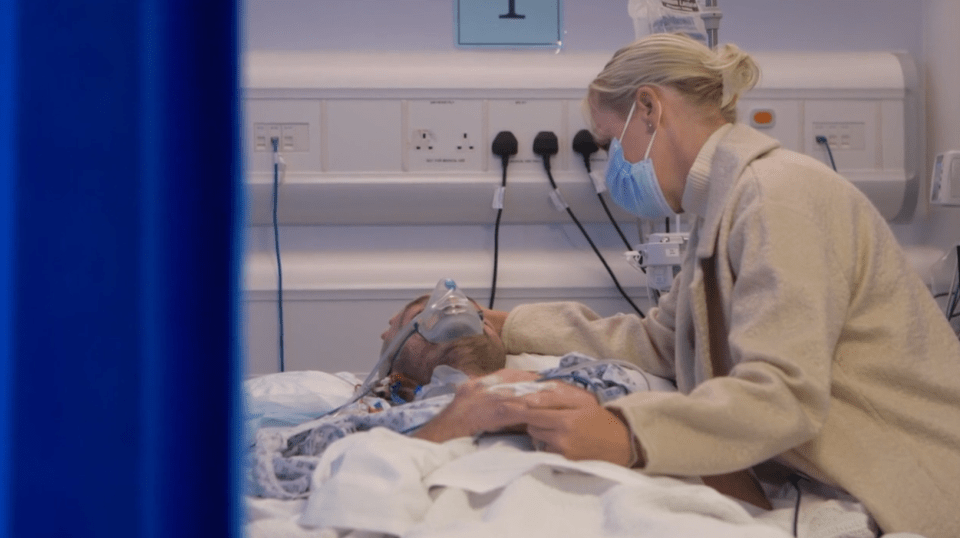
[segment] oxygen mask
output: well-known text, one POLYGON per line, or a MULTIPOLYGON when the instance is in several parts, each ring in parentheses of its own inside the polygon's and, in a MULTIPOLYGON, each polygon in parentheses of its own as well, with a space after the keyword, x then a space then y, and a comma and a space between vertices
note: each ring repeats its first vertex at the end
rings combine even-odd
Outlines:
POLYGON ((457 286, 453 279, 441 279, 427 300, 422 311, 397 331, 393 338, 384 342, 379 361, 365 382, 364 387, 381 379, 390 373, 394 362, 408 340, 414 333, 418 333, 427 341, 434 344, 449 342, 462 337, 483 334, 484 328, 480 309, 457 286))
POLYGON ((423 309, 414 319, 417 323, 416 329, 428 342, 435 343, 447 342, 465 336, 478 335, 483 333, 482 317, 478 308, 456 285, 452 279, 442 279, 438 283, 423 309))

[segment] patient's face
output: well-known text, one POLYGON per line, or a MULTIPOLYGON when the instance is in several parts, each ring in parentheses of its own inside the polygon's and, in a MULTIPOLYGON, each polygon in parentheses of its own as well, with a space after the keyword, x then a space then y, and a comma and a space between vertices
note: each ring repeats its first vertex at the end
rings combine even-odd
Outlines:
MULTIPOLYGON (((404 326, 423 310, 424 306, 424 302, 420 302, 400 311, 391 318, 388 323, 388 327, 381 335, 382 342, 388 342, 392 340, 403 326, 404 326)), ((413 333, 407 340, 403 348, 403 353, 421 357, 429 347, 436 345, 427 341, 418 333, 413 333)))
MULTIPOLYGON (((422 312, 426 301, 424 300, 411 305, 394 315, 389 321, 389 326, 381 335, 381 339, 385 342, 391 341, 401 328, 411 321, 415 316, 422 312)), ((405 357, 429 357, 429 350, 441 344, 433 344, 424 339, 421 334, 414 332, 407 340, 400 354, 398 354, 398 361, 405 357)), ((502 348, 503 344, 497 331, 488 321, 484 320, 484 331, 487 337, 493 340, 496 346, 502 348)), ((428 376, 424 382, 429 381, 428 376)))

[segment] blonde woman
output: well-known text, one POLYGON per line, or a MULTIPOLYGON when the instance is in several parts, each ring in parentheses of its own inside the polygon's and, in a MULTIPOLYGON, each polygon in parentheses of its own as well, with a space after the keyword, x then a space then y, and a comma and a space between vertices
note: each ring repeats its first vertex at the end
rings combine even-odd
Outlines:
POLYGON ((642 218, 660 218, 683 212, 693 224, 685 260, 672 288, 645 319, 629 314, 602 318, 578 303, 526 304, 509 312, 487 311, 484 318, 497 324, 508 353, 559 354, 576 351, 592 356, 630 360, 652 374, 676 380, 678 393, 637 393, 601 406, 589 395, 568 386, 515 399, 497 398, 469 385, 438 420, 456 420, 461 430, 488 431, 523 424, 542 447, 575 459, 603 459, 656 474, 708 476, 750 469, 767 461, 861 500, 884 532, 914 531, 930 538, 956 537, 960 522, 960 344, 930 294, 904 256, 888 226, 866 197, 842 177, 815 159, 783 149, 777 141, 736 121, 736 99, 758 81, 759 71, 751 57, 731 44, 711 50, 686 37, 659 34, 644 38, 618 51, 590 86, 586 100, 597 142, 611 145, 607 182, 615 202, 642 218))

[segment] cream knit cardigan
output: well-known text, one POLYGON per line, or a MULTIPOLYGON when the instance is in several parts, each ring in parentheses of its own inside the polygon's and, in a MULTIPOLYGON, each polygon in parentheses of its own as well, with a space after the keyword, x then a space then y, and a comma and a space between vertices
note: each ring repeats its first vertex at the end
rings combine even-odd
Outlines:
POLYGON ((644 320, 632 314, 603 318, 575 302, 526 305, 511 310, 502 333, 509 353, 558 354, 576 351, 600 358, 628 359, 654 374, 676 380, 679 393, 638 393, 607 404, 621 411, 645 454, 645 472, 688 476, 722 474, 774 459, 828 484, 841 487, 862 501, 885 532, 913 531, 931 538, 960 537, 960 344, 933 298, 905 257, 885 221, 860 191, 817 160, 780 148, 776 141, 739 123, 722 127, 705 143, 687 180, 682 203, 685 213, 696 216, 682 269, 670 290, 644 320))

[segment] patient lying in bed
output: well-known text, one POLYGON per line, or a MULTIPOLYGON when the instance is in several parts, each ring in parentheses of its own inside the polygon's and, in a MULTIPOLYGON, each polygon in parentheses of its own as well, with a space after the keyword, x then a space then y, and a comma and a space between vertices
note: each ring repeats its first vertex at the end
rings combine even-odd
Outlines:
MULTIPOLYGON (((480 378, 502 369, 506 363, 504 348, 496 331, 485 324, 484 334, 466 337, 442 344, 432 344, 416 333, 407 341, 394 362, 388 379, 382 381, 373 394, 332 415, 305 422, 292 428, 267 428, 258 432, 253 458, 251 492, 260 496, 279 498, 300 498, 309 494, 311 474, 324 450, 333 442, 352 433, 380 427, 438 442, 461 436, 455 432, 442 427, 442 421, 430 422, 448 406, 458 385, 472 378, 480 378)), ((570 354, 561 359, 560 366, 539 374, 530 373, 525 377, 517 372, 485 377, 483 382, 495 390, 519 390, 518 385, 502 381, 531 381, 541 377, 551 377, 587 390, 602 403, 638 390, 665 389, 643 373, 620 364, 600 361, 578 354, 570 354)), ((727 478, 707 478, 703 481, 722 492, 760 506, 767 503, 748 476, 727 478)), ((422 296, 409 303, 389 321, 389 326, 381 336, 386 342, 423 309, 427 296, 422 296)))

